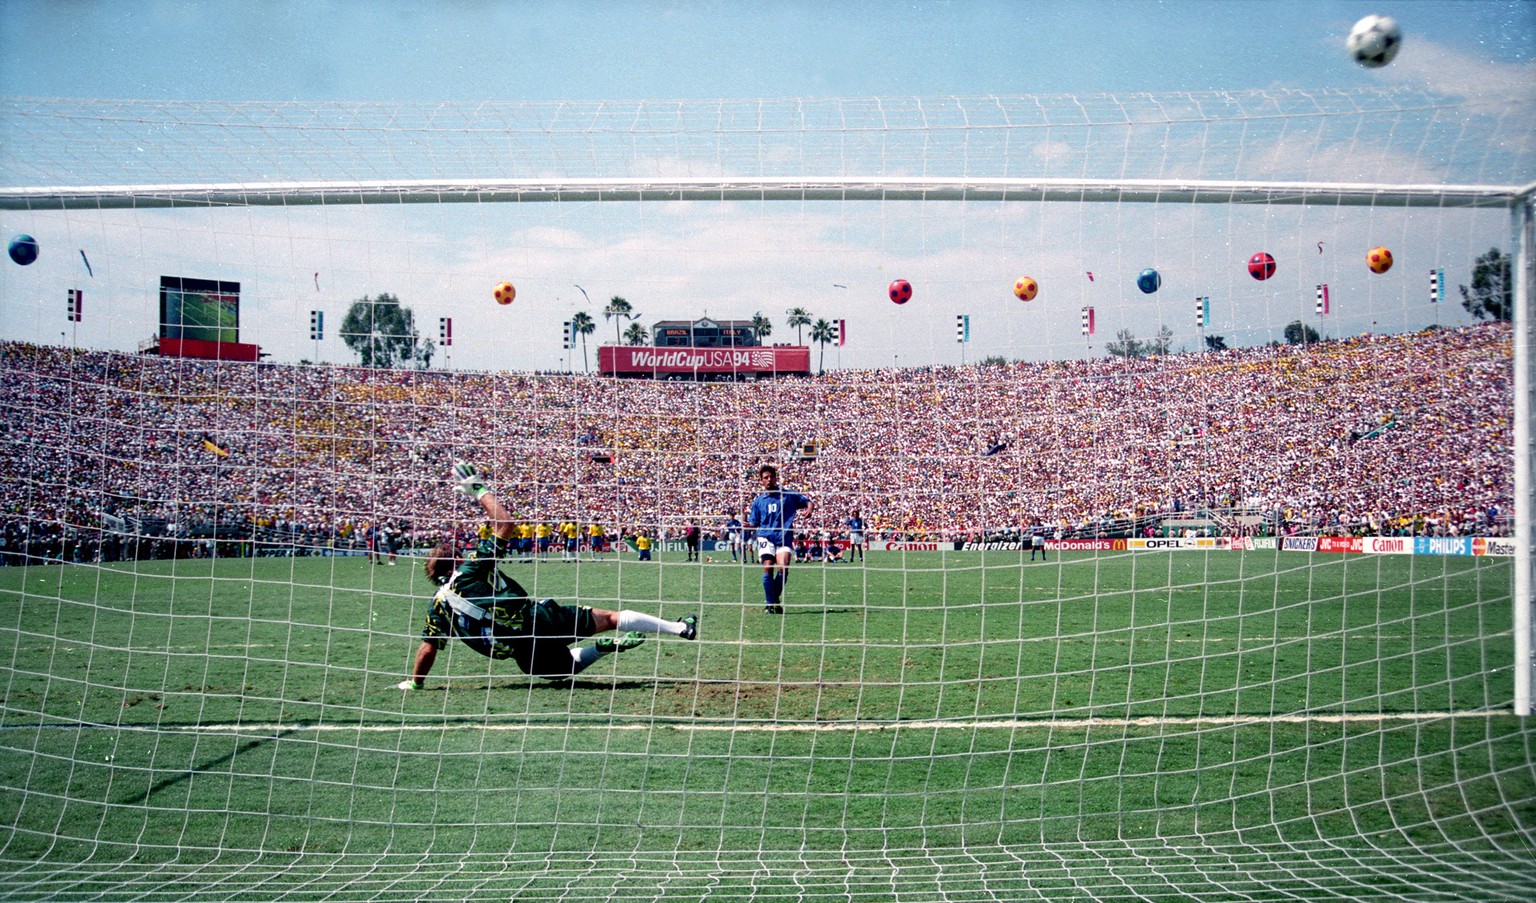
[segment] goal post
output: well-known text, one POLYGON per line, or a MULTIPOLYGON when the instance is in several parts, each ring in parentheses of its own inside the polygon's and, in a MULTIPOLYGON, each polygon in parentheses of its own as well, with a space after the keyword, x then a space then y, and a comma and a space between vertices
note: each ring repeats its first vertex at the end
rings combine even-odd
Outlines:
POLYGON ((565 202, 773 201, 960 201, 1107 203, 1181 203, 1356 206, 1387 208, 1502 208, 1515 206, 1517 186, 1168 180, 924 178, 801 178, 582 179, 474 180, 377 182, 280 182, 249 184, 115 185, 0 188, 0 209, 28 210, 107 209, 192 207, 565 202))
POLYGON ((1532 185, 1377 184, 1067 179, 1044 180, 923 178, 843 179, 839 178, 697 179, 578 179, 226 184, 0 187, 0 209, 19 210, 141 209, 207 207, 397 204, 731 201, 924 201, 1313 205, 1449 209, 1507 208, 1512 211, 1516 248, 1514 373, 1515 377, 1515 487, 1518 500, 1515 630, 1515 711, 1521 716, 1531 715, 1532 649, 1532 523, 1528 520, 1534 501, 1529 450, 1531 407, 1530 310, 1532 185))
POLYGON ((1532 282, 1536 275, 1536 186, 1526 186, 1512 204, 1513 228, 1516 238, 1514 301, 1514 422, 1514 471, 1517 503, 1516 522, 1516 567, 1514 581, 1515 690, 1514 709, 1517 715, 1528 718, 1532 713, 1532 683, 1536 673, 1532 652, 1536 639, 1532 593, 1536 578, 1536 504, 1536 486, 1533 482, 1532 416, 1536 411, 1536 387, 1532 383, 1532 330, 1536 328, 1536 318, 1533 314, 1532 282))

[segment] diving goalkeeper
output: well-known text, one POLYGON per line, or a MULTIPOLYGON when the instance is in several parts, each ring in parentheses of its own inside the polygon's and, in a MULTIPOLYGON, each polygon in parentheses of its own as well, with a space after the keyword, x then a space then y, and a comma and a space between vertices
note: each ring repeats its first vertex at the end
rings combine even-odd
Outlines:
POLYGON ((455 463, 453 470, 457 491, 479 504, 489 518, 491 534, 461 559, 450 543, 434 547, 425 564, 427 576, 439 586, 429 611, 411 677, 397 685, 403 690, 421 689, 438 653, 454 635, 477 652, 494 659, 512 658, 526 674, 552 679, 570 678, 609 653, 632 649, 644 641, 643 633, 668 634, 691 640, 697 637, 697 614, 676 622, 629 610, 616 612, 584 606, 565 607, 550 599, 534 602, 520 585, 497 569, 497 561, 507 555, 515 527, 511 515, 471 464, 455 463), (601 637, 592 645, 571 648, 571 643, 610 631, 625 631, 619 638, 601 637))

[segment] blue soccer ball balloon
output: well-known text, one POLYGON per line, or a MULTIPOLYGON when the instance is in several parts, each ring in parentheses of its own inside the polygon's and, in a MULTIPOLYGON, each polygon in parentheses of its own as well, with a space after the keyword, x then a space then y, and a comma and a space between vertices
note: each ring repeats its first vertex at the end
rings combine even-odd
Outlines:
POLYGON ((1137 278, 1137 286, 1143 293, 1150 294, 1156 292, 1159 288, 1161 284, 1161 276, 1154 268, 1148 268, 1141 271, 1137 278))
POLYGON ((36 261, 39 251, 39 246, 35 239, 27 234, 18 234, 11 239, 8 249, 9 256, 15 263, 24 266, 29 265, 36 261))

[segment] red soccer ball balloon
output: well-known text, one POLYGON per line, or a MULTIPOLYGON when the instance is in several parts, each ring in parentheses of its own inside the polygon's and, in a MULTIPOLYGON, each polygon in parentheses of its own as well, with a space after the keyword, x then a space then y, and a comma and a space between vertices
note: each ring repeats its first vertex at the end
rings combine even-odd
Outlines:
POLYGON ((1274 258, 1266 252, 1259 252, 1250 257, 1248 264, 1248 269, 1251 276, 1255 279, 1261 281, 1268 279, 1273 275, 1276 269, 1276 264, 1274 258))
POLYGON ((889 296, 891 301, 899 305, 907 303, 911 298, 913 294, 912 287, 909 282, 903 279, 899 279, 892 282, 889 287, 889 296))
POLYGON ((1039 284, 1034 278, 1026 276, 1017 279, 1012 290, 1019 300, 1026 302, 1033 300, 1039 292, 1039 284))

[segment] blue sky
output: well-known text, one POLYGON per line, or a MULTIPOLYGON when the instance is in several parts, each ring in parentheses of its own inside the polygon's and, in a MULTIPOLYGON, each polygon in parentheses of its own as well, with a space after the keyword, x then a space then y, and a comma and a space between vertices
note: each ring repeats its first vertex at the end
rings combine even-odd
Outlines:
MULTIPOLYGON (((828 365, 865 366, 991 356, 1039 358, 1096 354, 1119 327, 1145 335, 1170 324, 1184 347, 1198 343, 1187 313, 1194 293, 1213 295, 1214 329, 1245 345, 1264 341, 1309 308, 1315 282, 1330 281, 1340 313, 1321 327, 1329 334, 1460 322, 1457 303, 1425 307, 1419 283, 1427 266, 1449 266, 1448 282, 1467 281, 1466 260, 1507 236, 1507 215, 1076 205, 1043 210, 855 205, 543 205, 259 212, 0 213, 0 228, 37 233, 46 253, 33 267, 0 266, 0 336, 130 349, 153 329, 155 276, 167 272, 243 282, 246 336, 283 359, 355 360, 336 340, 316 349, 300 339, 315 308, 337 324, 351 298, 391 290, 413 307, 430 338, 441 315, 457 318, 456 366, 562 367, 557 325, 591 298, 622 294, 650 318, 774 316, 791 304, 850 322, 852 340, 828 365), (1389 243, 1404 263, 1390 281, 1362 276, 1358 251, 1389 243), (1232 265, 1263 247, 1282 261, 1276 280, 1258 286, 1232 265), (1153 298, 1108 289, 1152 263, 1165 273, 1165 288, 1153 298), (88 288, 87 322, 63 334, 64 288, 88 288), (1014 276, 1040 277, 1043 296, 1027 308, 1006 297, 1014 276), (1097 305, 1101 347, 1087 348, 1076 331, 1080 305, 1097 305), (912 278, 918 299, 898 311, 882 299, 886 280, 912 278), (486 308, 489 286, 506 277, 520 285, 512 310, 486 308), (974 342, 962 349, 952 341, 955 314, 973 315, 974 342), (88 251, 95 268, 85 279, 76 249, 88 251)), ((15 98, 127 98, 148 101, 433 104, 470 118, 477 103, 684 99, 1004 97, 1017 108, 1031 95, 1158 99, 1186 92, 1277 92, 1401 88, 1448 100, 1493 97, 1505 134, 1536 133, 1536 2, 1327 2, 509 3, 5 2, 0 41, 0 94, 15 98), (1403 54, 1385 70, 1365 70, 1347 61, 1341 45, 1351 22, 1372 11, 1395 15, 1406 33, 1403 54)), ((1314 136, 1241 129, 1184 147, 1186 169, 1233 155, 1260 175, 1303 159, 1308 173, 1343 173, 1353 180, 1478 179, 1492 168, 1469 131, 1451 163, 1408 130, 1377 121, 1373 131, 1324 144, 1314 136)), ((1110 170, 1162 165, 1156 141, 1118 150, 1110 170)), ((1050 131, 1011 153, 1035 161, 1072 150, 1050 131)), ((76 181, 130 181, 134 174, 83 169, 76 181)), ((944 148, 889 168, 948 164, 944 148)), ((280 171, 284 158, 276 149, 252 171, 280 171)), ((101 160, 133 155, 102 140, 101 160)), ((69 171, 70 158, 38 164, 69 171)), ((655 167, 700 165, 663 158, 655 167)), ((358 177, 377 178, 372 159, 358 177)))
POLYGON ((1354 20, 1372 12, 1395 15, 1411 43, 1425 41, 1493 62, 1530 62, 1536 52, 1536 4, 1519 0, 1464 2, 1282 2, 1278 0, 966 2, 444 2, 62 2, 7 0, 0 38, 0 80, 6 95, 304 101, 513 100, 872 96, 1210 90, 1271 87, 1347 87, 1378 82, 1380 75, 1337 65, 1343 35, 1354 20))

